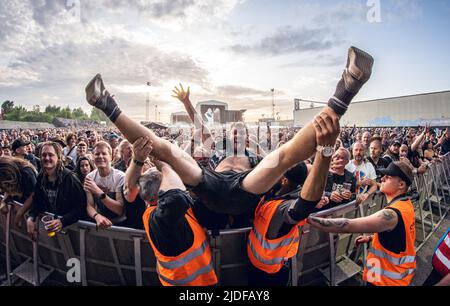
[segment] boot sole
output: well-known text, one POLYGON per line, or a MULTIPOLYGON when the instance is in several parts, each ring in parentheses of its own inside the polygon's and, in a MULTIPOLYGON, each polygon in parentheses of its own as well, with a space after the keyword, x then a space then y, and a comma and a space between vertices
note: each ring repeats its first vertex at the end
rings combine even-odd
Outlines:
POLYGON ((365 52, 357 48, 352 46, 349 50, 348 55, 348 64, 347 69, 350 74, 356 79, 362 82, 366 82, 370 78, 373 64, 374 60, 372 56, 365 52))
POLYGON ((102 80, 101 76, 98 72, 94 77, 87 85, 85 88, 87 102, 92 105, 95 105, 97 100, 101 95, 101 87, 99 92, 97 89, 97 83, 95 82, 100 81, 102 85, 102 80))

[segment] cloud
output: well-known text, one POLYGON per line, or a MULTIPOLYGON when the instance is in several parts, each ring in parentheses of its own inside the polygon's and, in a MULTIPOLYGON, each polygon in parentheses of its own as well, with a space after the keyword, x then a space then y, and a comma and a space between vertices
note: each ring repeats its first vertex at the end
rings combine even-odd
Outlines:
POLYGON ((232 98, 247 97, 263 97, 265 96, 269 97, 270 95, 270 90, 261 90, 248 87, 232 85, 227 85, 223 86, 218 86, 214 92, 214 95, 232 97, 232 98))
POLYGON ((187 80, 200 84, 206 84, 208 72, 196 63, 194 59, 186 55, 177 53, 167 53, 151 46, 139 44, 122 39, 111 39, 94 44, 87 45, 68 42, 32 52, 31 51, 11 62, 7 67, 8 71, 21 71, 23 75, 33 72, 33 77, 25 79, 48 83, 53 82, 57 83, 70 81, 79 82, 85 80, 97 72, 101 72, 112 82, 118 83, 135 84, 144 83, 149 80, 157 86, 171 79, 187 80))
POLYGON ((309 67, 328 67, 341 66, 343 67, 345 63, 345 59, 341 56, 336 56, 328 54, 320 54, 312 57, 305 57, 301 60, 293 62, 283 64, 278 66, 280 68, 288 68, 309 67))
POLYGON ((251 53, 261 55, 276 55, 294 53, 300 53, 312 51, 321 51, 329 49, 339 44, 342 42, 338 34, 325 27, 319 28, 294 28, 290 26, 280 27, 274 34, 263 38, 258 42, 251 45, 236 44, 230 47, 233 52, 246 54, 251 53))

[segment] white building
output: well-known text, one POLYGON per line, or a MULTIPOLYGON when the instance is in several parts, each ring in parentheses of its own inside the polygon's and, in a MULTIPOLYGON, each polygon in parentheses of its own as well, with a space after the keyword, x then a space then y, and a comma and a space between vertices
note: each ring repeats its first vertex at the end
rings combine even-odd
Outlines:
MULTIPOLYGON (((352 102, 347 112, 341 120, 341 126, 347 125, 368 126, 412 126, 423 125, 428 122, 433 126, 450 126, 450 91, 444 91, 442 92, 428 93, 406 96, 388 98, 365 101, 352 102)), ((303 126, 319 113, 323 106, 303 109, 299 108, 299 103, 295 103, 293 114, 295 126, 303 126)))

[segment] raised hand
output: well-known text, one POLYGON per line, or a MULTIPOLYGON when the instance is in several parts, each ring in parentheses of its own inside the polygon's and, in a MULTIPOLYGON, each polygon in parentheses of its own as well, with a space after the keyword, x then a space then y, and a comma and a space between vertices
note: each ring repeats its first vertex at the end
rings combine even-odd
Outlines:
POLYGON ((144 162, 151 152, 152 152, 153 148, 152 146, 153 142, 148 138, 150 137, 144 136, 146 137, 141 137, 136 140, 133 144, 132 148, 133 152, 133 158, 137 160, 137 161, 144 162))
POLYGON ((185 91, 181 83, 180 82, 180 87, 179 89, 176 85, 175 88, 171 91, 175 94, 171 96, 174 97, 178 99, 184 104, 188 103, 190 102, 189 98, 190 92, 190 87, 187 88, 187 91, 185 91))
POLYGON ((317 145, 327 146, 334 146, 335 143, 340 131, 339 121, 337 117, 331 117, 325 113, 322 113, 314 118, 313 123, 316 133, 316 141, 317 145))

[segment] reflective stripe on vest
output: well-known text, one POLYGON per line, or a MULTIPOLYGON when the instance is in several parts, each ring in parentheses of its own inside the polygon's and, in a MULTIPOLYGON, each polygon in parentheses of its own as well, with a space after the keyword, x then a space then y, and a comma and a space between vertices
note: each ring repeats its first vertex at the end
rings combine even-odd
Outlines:
POLYGON ((394 280, 401 280, 405 278, 407 276, 414 273, 415 269, 407 269, 405 272, 401 273, 397 273, 389 271, 384 270, 377 266, 370 266, 366 265, 366 267, 368 270, 368 272, 373 273, 387 277, 394 280))
POLYGON ((151 238, 149 222, 151 214, 155 207, 148 207, 144 213, 143 218, 144 225, 147 235, 149 241, 155 254, 157 263, 156 267, 156 271, 162 284, 166 286, 169 285, 192 285, 196 286, 213 285, 217 284, 217 277, 213 268, 211 253, 205 230, 201 226, 193 214, 192 210, 188 209, 185 217, 194 235, 194 240, 192 246, 178 256, 166 256, 160 253, 153 243, 151 238))
POLYGON ((296 254, 298 248, 300 237, 299 238, 298 228, 304 221, 294 224, 288 233, 281 237, 274 239, 267 239, 266 235, 273 217, 278 208, 286 200, 280 199, 274 200, 270 200, 266 202, 262 199, 255 211, 254 225, 249 235, 247 243, 247 253, 251 263, 257 268, 267 273, 277 273, 282 267, 285 261, 292 257, 296 254))
POLYGON ((290 245, 291 243, 295 243, 299 241, 299 237, 291 238, 286 238, 280 242, 269 242, 263 239, 262 235, 254 228, 253 227, 253 232, 257 239, 261 244, 264 249, 273 250, 278 248, 281 247, 290 245))
POLYGON ((406 245, 405 250, 398 254, 390 251, 383 246, 379 239, 379 234, 375 233, 372 243, 372 247, 368 252, 363 274, 363 279, 377 286, 406 286, 410 284, 416 267, 415 250, 414 244, 415 240, 415 218, 413 205, 408 197, 401 197, 390 203, 388 207, 394 208, 399 212, 402 219, 404 228, 406 245), (374 273, 380 277, 375 280, 369 275, 374 273))
POLYGON ((201 256, 206 250, 208 244, 206 239, 202 244, 201 246, 189 253, 183 257, 172 261, 164 261, 158 260, 159 264, 164 268, 169 269, 175 269, 183 266, 196 257, 201 256))
POLYGON ((159 276, 163 281, 175 286, 180 286, 185 285, 191 282, 201 275, 204 274, 211 272, 214 269, 211 261, 208 265, 201 268, 194 272, 194 273, 183 279, 172 280, 167 278, 159 272, 159 270, 157 267, 157 272, 159 276))
POLYGON ((254 257, 258 259, 261 262, 267 265, 274 265, 282 263, 284 260, 284 258, 273 258, 269 260, 267 260, 263 258, 258 254, 250 240, 248 240, 248 245, 254 257))
POLYGON ((383 258, 389 261, 393 264, 396 265, 400 265, 408 263, 413 263, 415 260, 415 256, 405 256, 398 258, 391 256, 386 253, 382 251, 377 249, 371 248, 369 251, 369 253, 371 253, 375 256, 381 258, 383 258))

